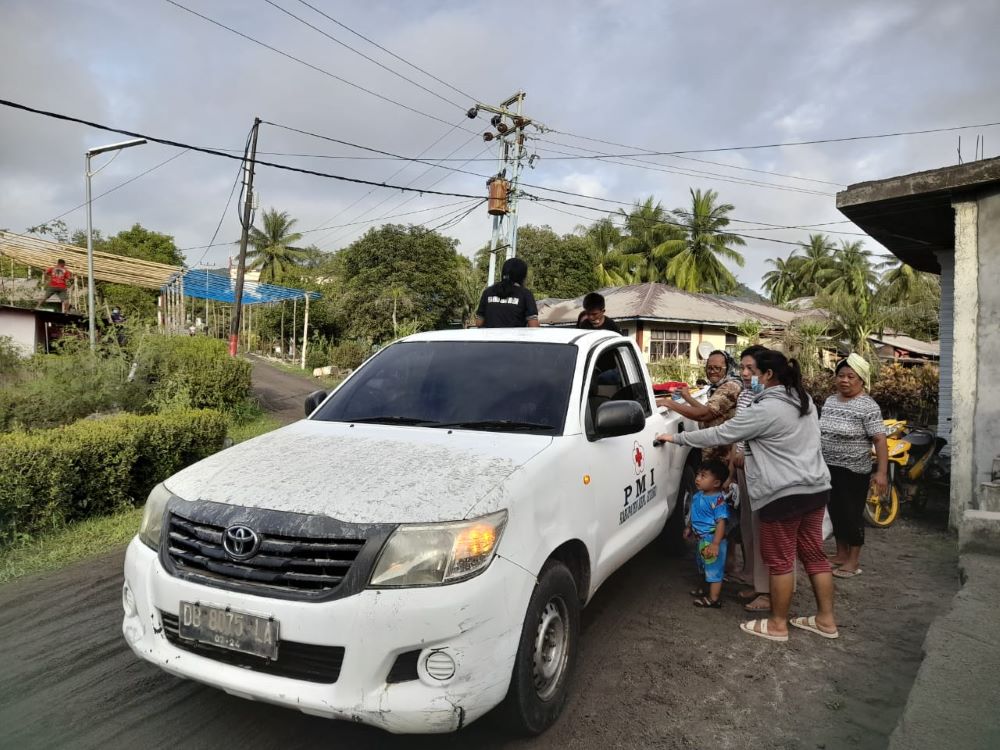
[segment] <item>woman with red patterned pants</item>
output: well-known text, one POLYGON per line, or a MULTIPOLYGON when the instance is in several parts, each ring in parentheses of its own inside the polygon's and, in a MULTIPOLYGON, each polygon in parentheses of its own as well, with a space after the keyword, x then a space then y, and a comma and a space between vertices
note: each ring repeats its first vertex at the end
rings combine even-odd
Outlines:
POLYGON ((828 638, 838 638, 833 602, 834 594, 832 570, 823 550, 822 521, 825 507, 829 501, 830 475, 822 456, 819 426, 815 407, 802 386, 799 365, 779 352, 767 350, 754 356, 764 390, 749 406, 723 425, 699 431, 657 436, 657 440, 695 447, 732 444, 743 440, 748 441, 751 449, 744 463, 752 510, 759 511, 761 553, 769 572, 771 615, 767 618, 744 622, 740 626, 744 633, 774 641, 788 641, 788 625, 828 638), (801 561, 810 579, 817 605, 816 615, 788 618, 794 585, 793 574, 796 557, 801 561))

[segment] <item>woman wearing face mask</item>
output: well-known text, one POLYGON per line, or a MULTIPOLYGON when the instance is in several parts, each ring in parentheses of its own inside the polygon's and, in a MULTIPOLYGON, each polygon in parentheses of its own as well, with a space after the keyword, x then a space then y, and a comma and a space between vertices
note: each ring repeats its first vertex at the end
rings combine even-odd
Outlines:
POLYGON ((763 390, 749 407, 721 426, 697 431, 657 435, 657 442, 702 447, 747 441, 750 449, 744 463, 751 508, 759 512, 761 554, 769 572, 771 611, 770 617, 743 622, 740 629, 747 634, 774 641, 787 641, 789 625, 826 638, 838 638, 838 631, 834 613, 834 590, 830 564, 823 549, 822 524, 830 493, 830 475, 823 458, 818 420, 812 400, 803 387, 798 363, 775 351, 767 350, 754 356, 763 390), (788 618, 794 587, 796 557, 801 561, 810 579, 817 606, 816 615, 788 618))
POLYGON ((838 551, 832 561, 837 568, 832 575, 840 578, 850 578, 863 573, 858 563, 864 540, 864 509, 871 482, 882 494, 888 489, 887 468, 888 457, 884 423, 880 407, 865 391, 870 387, 870 365, 863 357, 853 352, 848 358, 838 363, 835 370, 837 393, 828 397, 823 407, 820 425, 824 458, 831 474, 831 500, 829 509, 838 551), (871 455, 873 445, 876 453, 877 468, 873 477, 871 455))
MULTIPOLYGON (((745 458, 749 448, 745 440, 734 446, 731 456, 731 476, 735 476, 739 488, 741 543, 744 564, 741 581, 753 587, 737 595, 745 603, 744 609, 751 612, 767 612, 770 608, 768 571, 762 560, 759 539, 759 513, 752 510, 746 482, 745 458)), ((737 401, 736 415, 749 408, 754 398, 764 391, 760 379, 760 374, 754 358, 756 354, 767 351, 766 347, 755 345, 744 350, 740 357, 740 372, 744 387, 737 401)))

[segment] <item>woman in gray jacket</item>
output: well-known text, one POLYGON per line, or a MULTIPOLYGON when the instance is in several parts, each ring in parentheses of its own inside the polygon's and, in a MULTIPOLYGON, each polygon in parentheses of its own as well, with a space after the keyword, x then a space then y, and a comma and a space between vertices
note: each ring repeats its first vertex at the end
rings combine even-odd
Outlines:
POLYGON ((775 351, 765 350, 754 355, 764 391, 732 419, 720 426, 692 432, 657 436, 659 441, 700 448, 746 441, 745 471, 752 510, 759 511, 761 554, 769 571, 771 614, 769 618, 740 623, 745 633, 775 641, 788 641, 788 624, 830 639, 838 637, 833 605, 833 581, 830 564, 823 549, 822 522, 830 491, 830 475, 823 458, 816 409, 803 387, 798 363, 775 351), (812 585, 817 605, 817 614, 787 619, 794 587, 793 576, 796 556, 801 560, 812 585))

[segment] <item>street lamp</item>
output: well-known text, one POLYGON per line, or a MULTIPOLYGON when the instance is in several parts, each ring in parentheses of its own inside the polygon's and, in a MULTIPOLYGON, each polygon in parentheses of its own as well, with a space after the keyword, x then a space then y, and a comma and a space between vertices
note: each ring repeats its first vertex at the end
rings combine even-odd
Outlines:
POLYGON ((92 232, 92 211, 91 178, 95 173, 91 172, 91 158, 100 154, 140 145, 147 143, 147 139, 135 139, 93 148, 86 151, 85 162, 87 221, 87 250, 88 272, 88 302, 90 347, 93 352, 96 348, 95 290, 92 232))

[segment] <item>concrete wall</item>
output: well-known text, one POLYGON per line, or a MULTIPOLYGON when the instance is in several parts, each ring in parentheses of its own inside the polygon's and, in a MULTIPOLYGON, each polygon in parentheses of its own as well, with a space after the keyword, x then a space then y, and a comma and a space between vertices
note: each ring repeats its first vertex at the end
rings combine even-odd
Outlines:
POLYGON ((10 337, 17 348, 21 351, 24 356, 29 356, 34 353, 36 344, 36 324, 35 315, 30 311, 19 311, 6 309, 0 312, 0 337, 10 337))
POLYGON ((954 331, 952 382, 953 401, 951 479, 951 494, 949 524, 954 528, 958 527, 965 509, 971 507, 975 496, 974 437, 976 403, 978 399, 978 284, 978 202, 973 200, 954 204, 955 218, 954 307, 953 311, 954 331))
POLYGON ((980 194, 978 201, 977 248, 978 252, 978 329, 977 333, 978 397, 976 404, 974 445, 975 485, 990 481, 994 456, 1000 455, 1000 190, 987 194, 980 194))
POLYGON ((641 340, 637 336, 636 323, 632 321, 619 321, 620 325, 628 329, 630 338, 636 340, 642 350, 643 358, 646 363, 650 362, 649 354, 651 337, 650 330, 675 330, 690 331, 691 335, 690 363, 694 365, 703 364, 697 353, 699 345, 703 342, 709 343, 713 349, 725 350, 726 338, 726 329, 718 326, 694 326, 681 324, 641 322, 642 329, 641 340))

